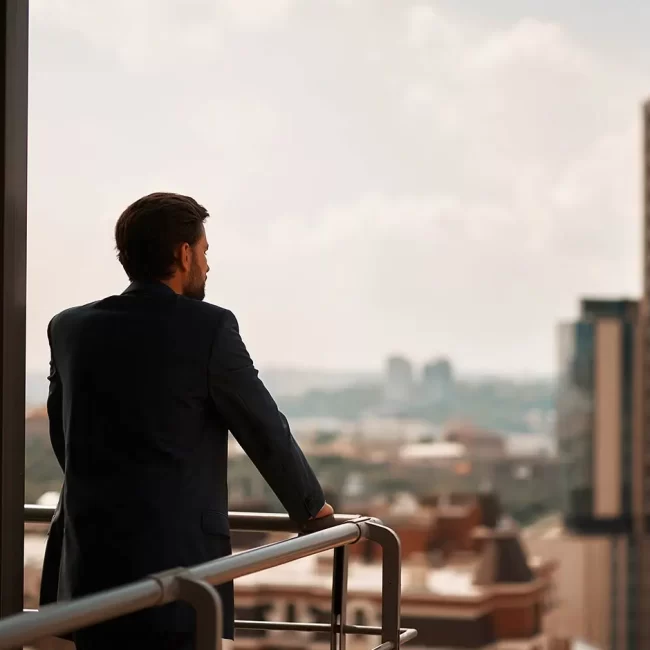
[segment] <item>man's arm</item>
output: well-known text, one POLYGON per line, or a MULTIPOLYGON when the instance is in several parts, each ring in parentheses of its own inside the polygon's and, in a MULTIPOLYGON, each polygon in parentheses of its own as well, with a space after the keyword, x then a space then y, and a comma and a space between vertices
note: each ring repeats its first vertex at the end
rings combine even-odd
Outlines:
POLYGON ((49 380, 49 390, 47 402, 47 411, 49 422, 49 426, 50 438, 53 449, 61 469, 65 472, 65 444, 63 426, 63 400, 61 379, 55 364, 53 350, 51 335, 51 329, 52 323, 50 323, 47 330, 51 353, 49 380))
POLYGON ((308 520, 333 514, 331 507, 326 502, 321 486, 291 433, 286 419, 261 381, 239 333, 237 320, 231 312, 226 311, 214 342, 210 360, 210 388, 212 397, 219 412, 225 419, 230 431, 256 466, 275 493, 292 519, 300 524, 308 520))

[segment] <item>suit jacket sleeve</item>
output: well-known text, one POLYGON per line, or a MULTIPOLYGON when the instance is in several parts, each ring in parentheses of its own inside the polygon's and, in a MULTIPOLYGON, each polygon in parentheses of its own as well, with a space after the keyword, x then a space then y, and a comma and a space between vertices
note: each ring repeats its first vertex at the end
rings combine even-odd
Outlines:
POLYGON ((50 371, 48 378, 49 382, 49 390, 47 402, 47 410, 49 422, 49 426, 50 438, 53 449, 61 469, 65 472, 65 446, 63 422, 63 395, 61 379, 56 367, 53 350, 51 330, 52 326, 51 321, 48 327, 48 338, 50 345, 51 352, 50 371))
POLYGON ((226 311, 213 343, 210 365, 210 386, 211 394, 218 411, 225 419, 230 431, 256 466, 282 503, 291 518, 298 523, 303 523, 315 516, 326 502, 321 486, 291 433, 288 422, 261 381, 239 333, 237 320, 231 312, 226 311))

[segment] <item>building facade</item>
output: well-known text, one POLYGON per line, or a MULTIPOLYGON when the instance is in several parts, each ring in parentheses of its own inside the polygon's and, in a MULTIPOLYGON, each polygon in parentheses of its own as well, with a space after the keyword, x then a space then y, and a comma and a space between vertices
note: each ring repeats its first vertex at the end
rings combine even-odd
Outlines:
POLYGON ((642 404, 636 388, 641 380, 638 361, 640 354, 639 335, 642 330, 641 309, 638 302, 627 300, 583 300, 579 321, 560 327, 560 372, 557 405, 557 430, 559 455, 563 466, 563 512, 565 529, 577 540, 592 540, 593 552, 583 555, 588 565, 583 575, 590 579, 597 574, 601 580, 598 589, 608 595, 599 601, 601 606, 591 608, 593 640, 613 650, 635 650, 642 647, 639 637, 640 589, 639 579, 641 539, 636 523, 640 514, 637 505, 639 482, 635 464, 635 448, 642 433, 638 423, 642 404))

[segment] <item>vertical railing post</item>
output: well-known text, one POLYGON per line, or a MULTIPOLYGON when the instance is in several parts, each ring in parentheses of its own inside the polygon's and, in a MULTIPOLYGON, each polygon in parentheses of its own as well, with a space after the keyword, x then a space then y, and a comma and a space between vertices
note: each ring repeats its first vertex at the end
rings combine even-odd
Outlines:
POLYGON ((23 609, 24 498, 25 366, 26 250, 27 170, 28 4, 28 0, 0 0, 2 47, 2 124, 1 128, 2 150, 2 198, 0 212, 0 540, 0 617, 5 617, 23 609))
POLYGON ((400 644, 401 565, 401 547, 399 538, 394 531, 371 520, 360 524, 365 528, 365 536, 382 547, 382 610, 381 614, 382 644, 391 643, 394 650, 399 650, 400 644))
POLYGON ((190 570, 180 567, 148 576, 157 582, 160 587, 161 597, 158 605, 179 600, 185 602, 194 608, 196 617, 195 646, 196 650, 221 650, 223 630, 223 610, 220 597, 215 588, 208 583, 193 576, 190 570))
POLYGON ((214 587, 203 581, 180 575, 177 579, 179 590, 179 599, 188 603, 195 609, 196 617, 196 633, 195 646, 196 650, 221 650, 223 633, 222 606, 219 595, 214 587))
POLYGON ((345 650, 346 640, 346 636, 344 629, 346 622, 347 596, 348 568, 349 551, 348 546, 345 546, 334 549, 333 577, 332 586, 331 633, 331 650, 345 650))

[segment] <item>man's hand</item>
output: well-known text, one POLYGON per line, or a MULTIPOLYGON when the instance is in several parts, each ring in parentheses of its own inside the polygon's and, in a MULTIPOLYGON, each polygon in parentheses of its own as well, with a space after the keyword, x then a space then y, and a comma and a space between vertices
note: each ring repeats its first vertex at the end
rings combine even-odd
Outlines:
POLYGON ((334 520, 327 522, 324 520, 334 515, 334 510, 331 505, 326 502, 317 514, 313 517, 305 524, 303 525, 299 535, 302 535, 322 530, 334 524, 334 520))
POLYGON ((323 518, 331 516, 335 513, 331 505, 326 502, 319 512, 315 515, 314 520, 323 518))

